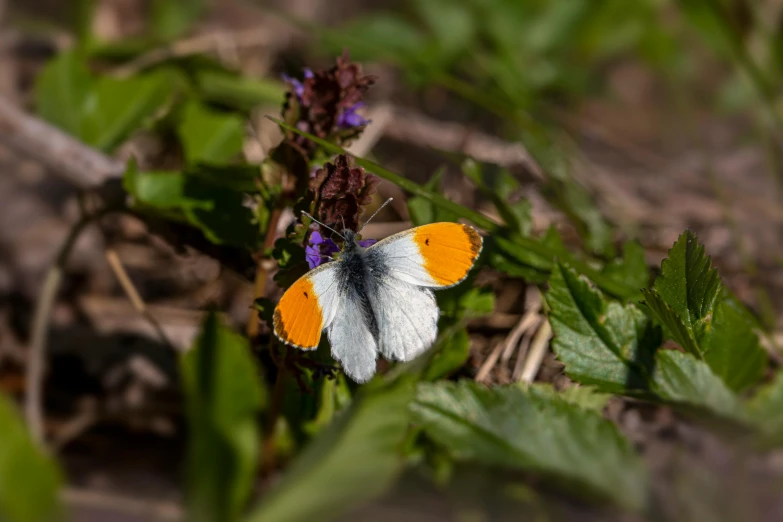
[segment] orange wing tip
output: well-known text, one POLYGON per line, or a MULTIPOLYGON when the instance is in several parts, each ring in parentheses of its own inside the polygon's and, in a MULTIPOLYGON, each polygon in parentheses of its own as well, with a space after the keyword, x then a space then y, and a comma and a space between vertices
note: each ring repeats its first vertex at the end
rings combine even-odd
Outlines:
POLYGON ((478 257, 483 247, 483 239, 476 229, 469 225, 462 225, 462 226, 466 233, 471 246, 471 252, 474 254, 473 259, 474 260, 478 257))
POLYGON ((476 229, 468 225, 451 223, 438 223, 430 225, 425 225, 418 230, 414 239, 418 246, 424 260, 424 266, 433 281, 442 287, 447 287, 455 285, 465 279, 473 266, 483 247, 483 239, 476 229))
POLYGON ((273 315, 273 325, 275 335, 286 344, 302 349, 313 349, 318 346, 320 339, 323 322, 322 313, 312 282, 307 277, 303 277, 292 285, 282 297, 273 315))

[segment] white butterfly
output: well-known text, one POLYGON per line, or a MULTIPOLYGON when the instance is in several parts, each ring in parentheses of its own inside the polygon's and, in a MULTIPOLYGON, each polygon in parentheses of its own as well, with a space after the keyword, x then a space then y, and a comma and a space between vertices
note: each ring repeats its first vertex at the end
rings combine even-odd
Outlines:
POLYGON ((341 362, 344 372, 355 381, 361 383, 368 381, 375 373, 378 352, 389 360, 409 361, 427 350, 436 340, 439 311, 432 290, 450 287, 462 281, 474 264, 482 248, 482 239, 476 230, 467 225, 445 222, 420 226, 391 236, 365 249, 355 242, 356 233, 350 230, 343 231, 344 246, 338 259, 315 268, 299 279, 284 293, 274 312, 274 332, 279 339, 287 344, 306 350, 317 348, 322 330, 327 330, 333 357, 341 362))

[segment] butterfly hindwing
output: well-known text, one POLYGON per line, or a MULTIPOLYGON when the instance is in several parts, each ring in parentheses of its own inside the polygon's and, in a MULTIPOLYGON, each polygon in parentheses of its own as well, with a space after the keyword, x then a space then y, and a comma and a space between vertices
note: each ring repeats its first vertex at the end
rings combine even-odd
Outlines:
POLYGON ((378 350, 388 360, 410 361, 428 349, 437 338, 439 310, 432 291, 428 288, 416 286, 397 278, 386 277, 376 285, 376 290, 371 296, 372 307, 378 326, 378 350))
POLYGON ((482 247, 482 238, 474 228, 463 224, 443 222, 421 226, 390 236, 367 249, 382 254, 389 268, 389 274, 396 278, 418 286, 437 288, 444 288, 455 285, 465 278, 478 257, 482 247))
POLYGON ((377 348, 377 342, 367 323, 365 314, 363 313, 361 301, 349 298, 348 292, 340 295, 340 311, 328 329, 328 335, 331 347, 332 356, 341 363, 343 370, 350 378, 359 383, 363 383, 371 379, 376 370, 377 348))

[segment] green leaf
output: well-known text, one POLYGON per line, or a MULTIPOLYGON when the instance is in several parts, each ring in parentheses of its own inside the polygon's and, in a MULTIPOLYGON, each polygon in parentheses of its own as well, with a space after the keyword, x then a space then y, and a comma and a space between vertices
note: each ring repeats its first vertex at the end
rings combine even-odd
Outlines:
POLYGON ((715 373, 733 390, 740 391, 757 382, 761 377, 766 366, 766 356, 753 329, 753 322, 745 308, 723 288, 717 271, 711 267, 711 262, 695 235, 687 230, 677 241, 662 264, 662 274, 655 280, 654 291, 647 290, 643 291, 646 303, 653 313, 669 331, 674 339, 689 353, 698 358, 705 360, 715 373))
POLYGON ((224 72, 206 69, 194 72, 195 80, 202 97, 206 100, 226 105, 244 111, 248 111, 259 105, 266 104, 282 104, 286 90, 282 82, 274 80, 243 77, 224 72))
POLYGON ((201 16, 205 9, 206 5, 204 0, 153 0, 151 5, 150 22, 152 33, 160 39, 166 41, 172 40, 180 36, 190 28, 197 19, 201 16))
POLYGON ((352 56, 358 61, 371 60, 383 57, 416 67, 418 63, 417 55, 426 44, 427 40, 420 30, 412 24, 400 17, 390 13, 380 13, 356 19, 346 25, 341 27, 338 31, 322 35, 331 47, 338 51, 347 45, 351 46, 352 56), (356 45, 357 42, 363 42, 367 45, 356 45))
POLYGON ((13 404, 5 396, 0 395, 0 457, 0 519, 9 522, 38 522, 59 520, 61 509, 58 492, 62 482, 61 474, 54 461, 42 452, 32 441, 13 404))
POLYGON ((543 398, 558 398, 568 403, 586 410, 600 413, 607 404, 611 396, 610 394, 602 393, 592 386, 571 386, 559 391, 555 390, 551 383, 540 382, 530 385, 519 383, 524 389, 528 389, 529 393, 540 396, 543 398))
POLYGON ((451 319, 461 319, 465 317, 477 317, 491 313, 494 309, 495 301, 495 295, 491 287, 475 287, 472 283, 475 277, 475 273, 471 273, 466 281, 458 285, 443 290, 436 293, 442 317, 447 317, 451 319))
POLYGON ((767 365, 767 354, 761 345, 757 334, 753 329, 750 321, 746 316, 747 312, 741 303, 731 298, 724 298, 718 303, 714 318, 713 327, 701 344, 705 360, 715 373, 720 376, 731 389, 738 392, 746 389, 760 380, 767 365))
POLYGON ((704 247, 698 243, 698 239, 691 231, 685 231, 669 252, 669 257, 662 262, 661 274, 654 283, 654 289, 662 299, 680 318, 693 339, 698 343, 712 326, 715 307, 721 291, 721 283, 717 271, 711 267, 711 260, 705 253, 704 247))
POLYGON ((633 510, 642 510, 646 501, 646 472, 631 446, 614 425, 593 411, 588 411, 556 396, 524 391, 516 386, 487 388, 472 382, 453 383, 442 381, 437 383, 421 383, 412 409, 415 421, 420 424, 426 434, 458 460, 536 472, 553 479, 555 485, 572 485, 574 492, 587 490, 614 501, 617 505, 633 510))
POLYGON ((666 329, 673 339, 679 343, 682 348, 695 357, 701 358, 701 351, 683 321, 673 308, 668 305, 654 290, 645 289, 641 290, 644 298, 644 303, 649 309, 655 317, 666 329))
POLYGON ((173 91, 169 76, 161 71, 120 80, 109 77, 101 77, 96 84, 84 113, 84 125, 81 137, 85 142, 105 151, 111 151, 129 137, 146 120, 152 116, 167 102, 173 91))
POLYGON ((629 288, 637 288, 637 295, 632 297, 637 298, 641 289, 648 286, 650 278, 650 273, 645 258, 645 252, 643 246, 639 243, 635 241, 628 241, 623 246, 622 257, 606 265, 602 271, 603 275, 616 281, 620 282, 629 288))
POLYGON ((513 189, 509 190, 508 184, 510 175, 506 170, 503 181, 507 184, 501 191, 496 187, 490 187, 485 181, 480 164, 471 159, 466 159, 462 165, 462 172, 476 184, 482 194, 492 202, 501 217, 511 232, 519 236, 527 236, 532 226, 531 209, 529 202, 525 200, 512 204, 508 200, 513 189))
POLYGON ((577 382, 595 385, 603 391, 619 392, 645 389, 652 370, 655 350, 660 346, 662 339, 661 333, 636 306, 607 301, 585 278, 566 266, 558 264, 553 271, 546 299, 551 311, 549 317, 554 333, 553 350, 566 367, 566 373, 577 382))
MULTIPOLYGON (((460 217, 456 214, 444 209, 436 205, 429 199, 419 196, 415 196, 408 199, 408 208, 412 223, 416 226, 438 222, 457 222, 460 217)), ((442 178, 446 171, 445 166, 437 170, 423 187, 425 189, 434 192, 441 191, 442 178)))
POLYGON ((773 380, 762 388, 750 401, 748 405, 750 416, 761 433, 762 444, 769 446, 778 446, 783 445, 783 371, 779 369, 773 380))
POLYGON ((111 151, 125 140, 148 118, 158 111, 168 99, 172 90, 169 76, 161 72, 119 80, 110 77, 92 78, 86 65, 86 57, 77 51, 68 51, 51 60, 38 77, 37 86, 38 114, 42 117, 90 145, 107 152, 111 151))
POLYGON ((470 342, 467 330, 463 327, 456 330, 454 334, 445 338, 440 342, 444 343, 442 347, 434 346, 432 349, 437 351, 424 372, 424 380, 433 381, 447 376, 463 366, 469 357, 470 349, 470 342))
MULTIPOLYGON (((201 170, 196 170, 197 173, 183 172, 139 172, 133 167, 125 172, 123 183, 125 188, 135 199, 135 203, 144 207, 169 211, 179 211, 181 219, 190 223, 200 229, 207 239, 216 244, 226 244, 241 247, 256 248, 261 239, 261 235, 255 223, 252 210, 244 205, 245 194, 231 186, 231 183, 223 183, 201 170)), ((247 170, 240 168, 236 171, 239 179, 247 174, 247 170)), ((222 170, 225 174, 230 175, 231 170, 222 170)))
POLYGON ((250 496, 258 463, 260 433, 257 417, 265 401, 264 393, 247 340, 220 324, 216 315, 212 312, 207 318, 195 347, 182 358, 181 365, 183 387, 186 399, 189 433, 187 460, 187 497, 189 520, 210 522, 218 520, 230 521, 238 520, 250 496))
POLYGON ((414 394, 412 382, 407 379, 400 379, 390 384, 379 387, 365 387, 362 394, 356 397, 347 411, 343 412, 313 440, 287 469, 279 483, 265 496, 260 504, 247 518, 247 522, 264 521, 282 522, 315 519, 334 519, 381 495, 391 486, 403 467, 404 462, 401 452, 402 444, 406 436, 410 419, 408 408, 414 394))
POLYGON ((668 401, 689 407, 703 410, 726 419, 741 423, 746 423, 748 418, 744 409, 737 397, 711 369, 707 364, 686 353, 674 350, 660 350, 656 357, 656 369, 652 384, 653 389, 659 396, 668 401))
POLYGON ((78 137, 83 137, 84 111, 94 86, 94 81, 86 64, 85 56, 76 49, 63 52, 46 64, 39 74, 36 81, 36 90, 37 112, 39 116, 68 133, 78 137))
POLYGON ((449 55, 455 55, 472 47, 475 36, 476 21, 473 14, 467 5, 454 3, 447 0, 435 0, 427 2, 412 2, 411 6, 431 31, 439 47, 449 55))
POLYGON ((238 116, 214 111, 195 101, 191 101, 183 108, 181 120, 177 127, 177 131, 182 142, 186 162, 190 164, 203 163, 210 163, 214 164, 225 163, 234 158, 242 151, 244 136, 244 120, 238 116))

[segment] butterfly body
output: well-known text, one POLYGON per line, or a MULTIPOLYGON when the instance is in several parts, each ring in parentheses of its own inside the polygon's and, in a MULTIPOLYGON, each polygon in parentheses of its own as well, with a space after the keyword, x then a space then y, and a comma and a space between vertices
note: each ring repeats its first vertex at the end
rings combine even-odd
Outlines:
POLYGON ((344 247, 338 259, 313 269, 291 286, 282 297, 274 315, 274 332, 283 342, 302 349, 317 348, 322 329, 326 329, 334 357, 341 362, 345 373, 358 382, 366 382, 374 373, 378 353, 390 360, 409 361, 429 348, 436 340, 439 312, 432 289, 449 287, 463 280, 479 255, 482 244, 481 236, 470 226, 452 223, 437 223, 411 229, 389 237, 366 249, 356 244, 354 232, 345 231, 344 247))

